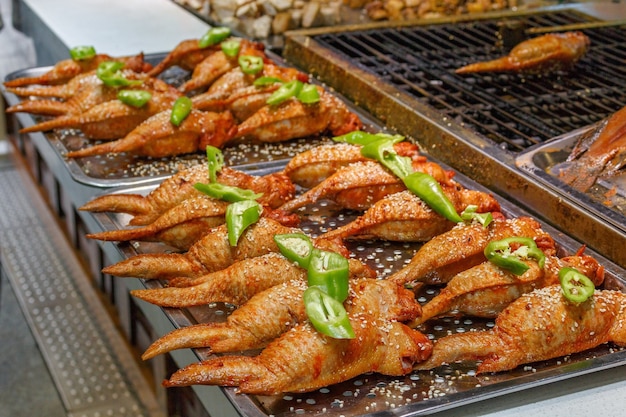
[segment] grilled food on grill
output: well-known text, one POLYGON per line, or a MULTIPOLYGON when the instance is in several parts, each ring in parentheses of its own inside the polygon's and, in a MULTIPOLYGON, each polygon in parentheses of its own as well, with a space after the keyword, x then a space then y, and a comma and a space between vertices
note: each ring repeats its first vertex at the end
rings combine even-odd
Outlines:
MULTIPOLYGON (((279 284, 294 280, 306 280, 306 270, 298 266, 278 253, 269 253, 261 256, 241 260, 222 270, 213 272, 193 279, 188 279, 185 286, 137 290, 130 292, 136 297, 153 304, 165 307, 188 307, 207 304, 211 302, 224 302, 239 305, 243 304, 256 294, 279 284)), ((356 259, 349 259, 351 278, 361 277, 376 278, 375 272, 356 259)))
POLYGON ((524 295, 507 307, 497 318, 495 327, 489 331, 471 332, 443 337, 436 342, 431 357, 426 361, 416 365, 415 369, 431 369, 442 365, 465 360, 482 361, 477 368, 478 373, 507 371, 520 365, 549 359, 587 350, 608 342, 613 342, 620 346, 626 346, 626 294, 617 291, 597 290, 591 299, 578 305, 569 302, 564 297, 560 286, 556 285, 540 289, 524 295))
POLYGON ((115 58, 105 54, 98 54, 89 59, 81 60, 77 60, 69 59, 58 62, 51 70, 39 76, 18 78, 4 82, 4 86, 8 88, 22 87, 35 84, 51 85, 62 84, 67 82, 77 75, 89 72, 96 70, 101 63, 109 61, 120 61, 124 63, 124 68, 137 72, 145 72, 151 69, 151 65, 144 61, 144 55, 141 53, 135 56, 121 57, 115 58))
POLYGON ((167 109, 150 116, 120 139, 66 153, 68 158, 78 158, 111 153, 128 152, 138 156, 161 157, 170 156, 202 151, 209 145, 217 147, 221 147, 232 138, 237 128, 230 112, 217 113, 192 110, 178 127, 170 122, 171 112, 171 104, 167 109))
POLYGON ((598 178, 614 175, 623 168, 626 161, 626 106, 599 124, 596 129, 590 131, 581 137, 565 163, 554 167, 555 171, 563 181, 579 191, 584 192, 591 188, 598 178))
MULTIPOLYGON (((202 163, 180 171, 164 180, 146 196, 138 194, 107 194, 100 196, 80 207, 81 211, 127 213, 134 216, 129 223, 136 226, 150 224, 166 211, 174 207, 187 199, 204 195, 193 187, 195 183, 209 183, 208 166, 202 163)), ((217 174, 217 182, 223 184, 253 191, 262 195, 258 200, 261 204, 276 208, 292 198, 295 192, 295 188, 292 182, 282 173, 273 173, 261 176, 251 175, 242 171, 223 166, 217 174)))
POLYGON ((234 262, 247 258, 254 257, 279 250, 273 238, 275 234, 302 232, 297 229, 284 226, 276 221, 261 216, 257 223, 247 228, 240 238, 236 247, 229 246, 226 225, 218 226, 200 240, 190 247, 189 251, 183 254, 175 253, 141 254, 104 268, 102 272, 121 277, 139 277, 149 279, 165 279, 179 277, 197 277, 208 273, 226 268, 234 262))
MULTIPOLYGON (((340 208, 355 210, 366 210, 385 196, 407 189, 402 181, 379 163, 375 161, 367 161, 355 162, 339 169, 320 183, 308 191, 285 203, 281 208, 288 211, 292 211, 323 199, 333 200, 340 208)), ((413 161, 413 169, 418 172, 425 172, 432 176, 439 182, 447 186, 451 186, 450 175, 437 164, 423 160, 413 161)))
MULTIPOLYGON (((419 197, 407 190, 386 196, 370 207, 365 213, 346 225, 324 233, 322 237, 329 240, 336 239, 369 239, 374 238, 392 241, 415 242, 423 242, 451 229, 455 225, 428 207, 419 197)), ((443 187, 444 192, 453 204, 458 212, 462 212, 468 205, 476 205, 478 213, 499 212, 500 208, 499 204, 491 195, 478 191, 453 187, 443 187)))
POLYGON ((535 220, 529 217, 521 217, 505 219, 499 214, 486 228, 476 223, 467 224, 463 223, 457 225, 450 230, 432 238, 421 247, 413 257, 408 265, 387 278, 401 284, 409 284, 416 281, 434 284, 446 283, 456 274, 481 263, 485 261, 484 250, 489 242, 515 236, 521 236, 533 238, 539 248, 548 256, 556 254, 555 243, 552 237, 541 229, 541 225, 535 220))
POLYGON ((219 45, 214 45, 202 48, 199 43, 199 39, 190 39, 182 41, 161 61, 151 69, 148 73, 149 76, 157 76, 169 68, 176 66, 188 71, 191 71, 208 56, 220 49, 219 45))
POLYGON ((320 101, 312 104, 305 104, 293 97, 278 105, 265 105, 238 126, 235 141, 270 142, 270 143, 286 141, 292 139, 319 135, 327 132, 336 136, 360 129, 362 122, 356 114, 350 111, 342 101, 318 86, 320 101))
POLYGON ((422 315, 412 323, 418 325, 430 319, 452 311, 456 314, 480 317, 495 317, 512 302, 523 294, 530 292, 536 289, 559 284, 558 274, 560 269, 566 267, 573 267, 590 278, 596 286, 601 285, 604 279, 604 270, 594 258, 587 256, 579 255, 561 258, 554 256, 546 256, 545 268, 540 268, 535 260, 524 261, 530 268, 521 277, 504 270, 488 261, 466 270, 453 277, 437 296, 424 305, 422 315))
POLYGON ((346 306, 356 337, 352 339, 334 339, 323 335, 311 327, 308 321, 298 324, 273 341, 257 356, 225 356, 190 365, 176 372, 163 384, 167 387, 206 384, 238 387, 238 392, 245 393, 270 395, 288 392, 305 392, 343 381, 367 372, 376 372, 388 375, 403 375, 410 372, 413 364, 428 357, 432 345, 427 337, 403 324, 398 320, 407 320, 409 316, 419 314, 419 306, 410 292, 392 284, 393 290, 403 301, 388 303, 379 291, 366 291, 369 286, 383 284, 375 280, 364 280, 362 289, 354 289, 346 306))
POLYGON ((168 85, 163 89, 159 89, 155 84, 155 89, 151 91, 152 97, 143 107, 136 107, 128 105, 117 99, 104 102, 96 105, 81 113, 62 116, 21 129, 20 133, 26 133, 68 128, 80 129, 85 136, 90 139, 117 139, 125 136, 135 129, 137 125, 154 115, 171 108, 173 104, 180 95, 176 89, 168 85))
MULTIPOLYGON (((257 294, 233 312, 224 323, 211 323, 194 325, 172 331, 153 343, 141 357, 147 359, 176 349, 187 348, 209 348, 214 353, 230 352, 261 348, 295 326, 307 321, 302 296, 307 287, 306 279, 295 279, 272 287, 257 294)), ((346 310, 353 313, 366 312, 385 318, 394 319, 398 321, 409 321, 420 315, 421 308, 410 292, 389 281, 355 277, 351 281, 351 295, 346 304, 346 310)))
POLYGON ((456 73, 461 74, 487 72, 504 72, 511 71, 515 72, 538 73, 569 69, 585 55, 590 43, 589 38, 581 32, 565 32, 548 34, 527 40, 514 47, 508 55, 494 60, 471 64, 457 69, 456 73))

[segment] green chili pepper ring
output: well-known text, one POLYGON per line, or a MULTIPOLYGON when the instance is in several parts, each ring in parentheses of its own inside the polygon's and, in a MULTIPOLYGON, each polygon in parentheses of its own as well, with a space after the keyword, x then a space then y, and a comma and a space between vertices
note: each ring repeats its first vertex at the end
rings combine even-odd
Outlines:
POLYGON ((419 172, 415 172, 402 179, 407 188, 423 200, 430 208, 450 221, 457 223, 463 222, 452 203, 445 194, 441 186, 436 179, 425 173, 419 172))
POLYGON ((591 297, 593 296, 595 289, 594 283, 590 279, 575 268, 566 267, 559 270, 559 281, 565 298, 577 304, 587 301, 591 297))
POLYGON ((282 255, 291 261, 296 263, 301 267, 305 269, 309 267, 311 257, 313 253, 313 246, 309 237, 301 233, 289 233, 283 234, 274 235, 274 240, 278 247, 282 255))
POLYGON ((228 231, 228 236, 229 244, 233 247, 237 246, 238 240, 247 228, 258 221, 262 212, 262 206, 254 200, 245 200, 233 203, 232 203, 227 207, 226 214, 226 223, 228 231))
POLYGON ((540 268, 543 268, 545 264, 545 254, 537 247, 536 243, 532 238, 524 237, 511 237, 500 240, 489 242, 484 251, 485 258, 497 266, 502 268, 518 276, 523 275, 530 267, 521 260, 532 258, 536 260, 540 268), (520 247, 512 252, 511 247, 512 243, 520 247))
POLYGON ((190 98, 186 96, 182 96, 177 99, 173 105, 171 112, 170 120, 173 125, 178 127, 185 119, 190 113, 192 109, 193 104, 190 98))
POLYGON ((305 310, 310 321, 314 328, 321 333, 337 339, 352 339, 356 337, 346 311, 341 303, 327 294, 318 287, 313 286, 306 289, 303 295, 305 310))
POLYGON ((348 296, 349 286, 349 264, 347 259, 338 253, 317 249, 313 249, 307 270, 308 274, 308 286, 318 286, 329 295, 341 303, 346 300, 348 296))

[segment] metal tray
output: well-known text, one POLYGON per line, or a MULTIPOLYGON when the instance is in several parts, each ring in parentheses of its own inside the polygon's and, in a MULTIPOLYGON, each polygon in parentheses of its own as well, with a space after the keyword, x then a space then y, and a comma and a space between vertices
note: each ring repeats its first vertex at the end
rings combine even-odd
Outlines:
POLYGON ((589 191, 584 193, 577 190, 562 182, 558 176, 558 165, 565 161, 581 136, 597 126, 592 125, 555 138, 542 144, 531 147, 516 158, 515 164, 542 184, 560 194, 565 198, 570 199, 583 206, 586 210, 626 231, 626 172, 609 178, 599 179, 589 191))
MULTIPOLYGON (((157 158, 137 157, 126 153, 102 155, 76 159, 69 159, 64 156, 71 151, 102 142, 88 140, 78 130, 64 129, 59 131, 39 132, 21 136, 46 139, 67 167, 72 176, 77 182, 96 187, 131 186, 170 176, 180 170, 205 160, 206 156, 201 152, 173 157, 157 158)), ((324 142, 329 141, 329 137, 319 136, 292 140, 281 143, 237 144, 225 147, 223 151, 225 163, 243 170, 257 169, 283 163, 298 153, 324 142)), ((180 85, 189 77, 189 73, 175 66, 165 71, 158 77, 175 86, 180 85)), ((7 80, 29 76, 37 76, 47 71, 52 67, 38 67, 16 71, 6 76, 7 80)), ((29 127, 41 121, 44 117, 23 113, 17 113, 16 117, 22 127, 29 127)), ((335 92, 353 111, 359 115, 366 125, 374 123, 372 117, 357 109, 335 92)), ((22 99, 0 87, 9 106, 18 104, 22 99)), ((157 63, 164 58, 166 54, 152 54, 144 58, 151 63, 157 63)), ((279 65, 285 65, 281 58, 269 51, 266 54, 279 65)))
MULTIPOLYGON (((626 364, 626 351, 604 345, 590 351, 520 367, 510 372, 496 374, 476 375, 470 368, 459 365, 445 366, 432 371, 415 372, 404 377, 388 377, 373 373, 359 376, 348 381, 308 393, 277 396, 253 396, 236 394, 234 388, 223 388, 224 392, 245 416, 289 416, 321 414, 335 416, 420 416, 436 411, 458 407, 471 403, 619 366, 626 364)), ((382 278, 403 267, 421 245, 417 244, 394 243, 374 240, 347 244, 355 256, 375 269, 382 278)), ((303 210, 301 229, 313 236, 350 221, 356 217, 356 213, 337 210, 330 201, 322 201, 303 210)), ((221 303, 212 303, 205 306, 182 309, 164 308, 164 312, 177 327, 203 322, 222 322, 237 306, 221 303)), ((494 325, 492 320, 451 317, 430 321, 424 331, 432 339, 448 334, 488 328, 494 325)), ((626 271, 592 251, 587 251, 605 266, 607 273, 605 288, 626 292, 626 271)), ((134 242, 117 244, 123 260, 142 253, 170 250, 162 245, 153 243, 134 242)), ((125 228, 129 219, 127 215, 98 213, 93 215, 103 231, 125 228)), ((543 228, 552 235, 559 245, 560 255, 575 253, 581 244, 544 223, 543 228)), ((148 194, 156 184, 137 187, 124 187, 110 190, 106 193, 133 193, 148 194)), ((510 217, 526 215, 524 211, 504 199, 499 199, 505 213, 510 217)), ((427 286, 418 296, 419 303, 424 303, 437 294, 439 287, 427 286)), ((485 189, 458 173, 456 179, 465 186, 485 191, 485 189)), ((162 284, 158 281, 146 280, 142 283, 148 288, 159 288, 162 284)), ((207 351, 199 348, 195 353, 200 361, 208 358, 207 351)), ((257 176, 273 170, 257 170, 257 176)))

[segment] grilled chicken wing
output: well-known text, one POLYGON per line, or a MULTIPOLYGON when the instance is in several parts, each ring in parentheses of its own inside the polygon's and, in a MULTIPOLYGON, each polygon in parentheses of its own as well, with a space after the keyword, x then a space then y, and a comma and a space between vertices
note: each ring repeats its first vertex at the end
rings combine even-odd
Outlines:
POLYGON ((570 68, 584 56, 590 43, 589 38, 581 32, 567 32, 565 33, 555 33, 543 35, 523 42, 514 47, 508 55, 491 61, 481 62, 468 65, 456 70, 456 73, 461 74, 483 72, 501 72, 508 71, 540 73, 570 68))
POLYGON ((508 219, 497 216, 486 228, 476 223, 467 224, 463 223, 457 225, 450 230, 434 237, 423 245, 413 257, 407 266, 391 275, 387 278, 403 285, 416 281, 421 281, 436 284, 446 283, 456 274, 481 263, 485 261, 484 250, 490 241, 516 236, 533 238, 541 250, 548 256, 555 255, 556 251, 554 239, 547 233, 541 229, 541 225, 535 220, 529 217, 523 217, 508 219))
POLYGON ((55 129, 68 128, 80 129, 85 136, 90 139, 117 139, 125 136, 135 129, 137 125, 154 115, 171 108, 176 99, 180 96, 176 89, 169 86, 162 90, 153 90, 151 99, 143 106, 139 108, 128 105, 116 99, 96 105, 81 113, 62 116, 21 129, 20 133, 26 133, 44 131, 55 129))
POLYGON ((596 286, 602 284, 604 277, 604 270, 594 258, 587 256, 575 256, 560 258, 553 256, 547 256, 544 268, 540 268, 535 261, 524 261, 531 268, 522 275, 517 276, 496 266, 490 262, 485 262, 460 273, 451 279, 445 288, 436 296, 423 306, 423 313, 411 325, 418 325, 432 318, 452 311, 456 314, 484 317, 495 317, 512 302, 523 294, 547 286, 559 284, 558 272, 562 267, 574 267, 591 279, 596 286))
MULTIPOLYGON (((374 238, 393 241, 416 242, 426 241, 451 229, 454 224, 432 210, 418 197, 407 190, 386 196, 374 204, 365 213, 346 225, 325 233, 322 237, 326 239, 369 239, 374 238)), ((453 187, 443 187, 445 193, 453 204, 458 212, 462 212, 468 205, 476 205, 478 213, 493 212, 499 212, 500 208, 499 203, 491 196, 483 192, 453 187)))
POLYGON ((136 127, 121 139, 100 144, 67 153, 67 158, 77 158, 112 153, 128 152, 138 156, 160 157, 177 155, 196 152, 203 150, 209 145, 220 147, 232 138, 236 127, 232 116, 229 112, 217 113, 192 110, 179 126, 175 126, 170 122, 171 112, 171 105, 169 108, 151 116, 136 127))
MULTIPOLYGON (((404 183, 395 175, 390 172, 379 163, 370 160, 353 163, 338 170, 316 186, 284 204, 281 209, 288 211, 293 211, 297 209, 314 203, 322 199, 332 200, 341 208, 361 211, 370 208, 374 203, 391 194, 406 190, 404 183)), ((426 161, 413 161, 413 169, 418 172, 425 172, 436 178, 439 182, 449 186, 453 185, 448 174, 437 164, 426 161)))
MULTIPOLYGON (((183 287, 170 287, 130 291, 132 295, 143 300, 159 306, 181 308, 207 304, 211 302, 223 302, 240 305, 246 302, 255 294, 279 284, 294 280, 306 280, 306 270, 298 266, 278 253, 269 253, 264 255, 239 261, 224 269, 207 274, 191 280, 183 287)), ((349 259, 351 278, 363 277, 376 278, 376 273, 356 259, 349 259)))
POLYGON ((583 136, 572 151, 566 162, 552 168, 557 172, 560 179, 574 188, 585 193, 596 181, 599 177, 612 175, 622 168, 626 162, 626 106, 605 120, 595 129, 583 136))
MULTIPOLYGON (((258 293, 231 314, 224 323, 214 323, 200 324, 174 330, 153 343, 141 357, 145 360, 176 349, 209 347, 213 353, 221 353, 261 348, 298 324, 307 321, 302 296, 307 287, 306 279, 296 279, 275 286, 258 293)), ((401 321, 411 320, 420 314, 421 309, 410 292, 397 285, 383 280, 361 279, 354 277, 351 281, 351 294, 346 304, 346 310, 352 314, 376 312, 379 318, 401 321)))
POLYGON ((223 75, 229 71, 239 66, 238 61, 238 56, 257 56, 262 58, 266 58, 263 44, 258 42, 253 42, 243 39, 240 44, 239 54, 234 57, 229 57, 220 49, 209 55, 203 60, 195 66, 190 79, 181 86, 180 90, 185 93, 206 88, 223 75))
POLYGON ((620 346, 626 346, 626 294, 617 291, 597 290, 591 299, 579 305, 571 303, 565 299, 559 284, 540 289, 524 295, 508 306, 498 317, 494 328, 488 331, 472 332, 447 336, 438 340, 429 359, 416 365, 415 369, 431 369, 444 364, 467 360, 482 360, 477 369, 477 373, 497 372, 509 370, 523 364, 545 360, 587 350, 608 342, 613 342, 620 346))
POLYGON ((189 39, 180 42, 173 50, 168 53, 166 57, 151 69, 148 73, 149 76, 155 77, 169 68, 176 66, 188 71, 192 71, 195 67, 207 57, 220 49, 220 45, 214 45, 204 48, 200 48, 199 39, 189 39))
POLYGON ((52 69, 42 75, 31 77, 24 77, 6 81, 4 82, 4 86, 8 88, 22 87, 35 84, 50 85, 55 85, 65 83, 77 75, 89 72, 97 69, 100 63, 108 61, 121 61, 125 63, 124 68, 137 72, 147 72, 152 66, 144 61, 143 53, 135 56, 123 57, 115 58, 105 54, 99 54, 90 59, 82 60, 77 60, 69 59, 58 62, 52 69))
MULTIPOLYGON (((34 114, 54 116, 67 115, 74 115, 82 113, 95 106, 102 103, 117 99, 118 88, 110 87, 106 86, 101 83, 95 83, 86 85, 75 93, 72 97, 65 101, 50 99, 29 100, 23 101, 6 109, 7 113, 25 112, 34 114)), ((161 80, 153 78, 147 78, 142 74, 125 71, 126 78, 135 80, 142 79, 144 84, 138 87, 129 87, 126 89, 139 89, 147 91, 153 94, 158 94, 171 88, 168 84, 161 80)))
MULTIPOLYGON (((107 194, 100 196, 80 207, 81 211, 126 213, 134 215, 129 224, 138 226, 150 224, 166 211, 174 207, 187 199, 204 195, 193 187, 195 183, 209 183, 208 169, 206 164, 198 164, 190 168, 180 171, 164 180, 161 184, 145 196, 138 194, 107 194)), ((295 193, 295 186, 283 173, 273 173, 262 176, 256 176, 224 166, 217 174, 217 182, 227 185, 250 190, 264 194, 257 200, 262 204, 275 209, 292 198, 295 193)))
POLYGON ((294 98, 289 99, 282 103, 274 106, 266 105, 259 110, 239 125, 237 134, 234 140, 241 141, 270 142, 279 142, 297 138, 319 135, 326 132, 330 132, 334 135, 340 135, 361 128, 361 122, 358 116, 350 111, 343 102, 319 86, 320 102, 309 104, 305 104, 294 98))
POLYGON ((84 88, 88 88, 92 86, 100 85, 103 83, 98 76, 96 70, 92 70, 78 75, 72 78, 64 84, 54 85, 33 85, 25 87, 6 88, 7 91, 16 95, 24 97, 30 96, 39 97, 50 97, 62 99, 69 99, 76 93, 84 88))
POLYGON ((237 261, 247 258, 260 256, 267 253, 280 251, 272 237, 277 234, 302 232, 298 229, 287 227, 275 221, 262 216, 257 223, 247 228, 240 238, 236 247, 230 247, 228 240, 226 225, 218 226, 190 247, 189 251, 183 254, 175 253, 140 254, 104 268, 104 273, 122 277, 135 277, 149 279, 165 279, 179 277, 196 277, 225 268, 237 261))
MULTIPOLYGON (((332 143, 319 145, 296 155, 289 160, 283 171, 293 182, 305 188, 312 188, 320 183, 341 168, 356 162, 361 162, 369 159, 361 155, 361 146, 344 143, 332 143)), ((394 145, 394 149, 399 155, 413 158, 414 163, 418 161, 426 161, 426 158, 420 155, 416 144, 404 141, 394 145)), ((447 174, 451 175, 452 171, 447 174)))

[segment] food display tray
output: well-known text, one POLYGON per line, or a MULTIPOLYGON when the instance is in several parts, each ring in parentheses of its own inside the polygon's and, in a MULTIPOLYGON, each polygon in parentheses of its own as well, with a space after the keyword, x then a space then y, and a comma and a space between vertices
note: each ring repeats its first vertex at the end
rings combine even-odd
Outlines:
POLYGON ((582 193, 560 180, 558 173, 559 165, 565 163, 571 152, 580 138, 589 131, 595 129, 595 124, 557 137, 544 143, 531 147, 516 158, 516 165, 534 178, 538 182, 560 194, 565 198, 570 199, 582 205, 586 210, 626 231, 626 171, 611 177, 599 178, 594 185, 586 192, 582 193))
MULTIPOLYGON (((235 388, 223 388, 224 392, 245 416, 287 416, 310 415, 351 416, 419 416, 464 405, 626 364, 626 351, 606 344, 595 349, 564 357, 523 366, 511 371, 496 374, 476 375, 471 366, 455 364, 430 371, 414 372, 403 377, 390 377, 372 373, 308 393, 273 396, 257 396, 237 394, 235 388)), ((354 256, 374 268, 382 279, 406 265, 420 245, 367 240, 348 242, 348 246, 354 256)), ((355 219, 357 213, 338 210, 331 201, 324 200, 297 212, 302 216, 301 228, 311 236, 316 236, 331 228, 335 228, 355 219)), ((237 306, 223 303, 212 303, 202 306, 184 309, 166 308, 162 309, 177 328, 197 323, 224 321, 237 306)), ((432 339, 451 334, 490 328, 494 324, 493 320, 454 316, 430 321, 420 329, 432 339)), ((588 249, 587 254, 593 255, 607 270, 604 288, 626 292, 626 271, 588 249)), ((139 254, 173 250, 158 243, 133 242, 116 244, 123 260, 139 254)), ((574 254, 582 244, 544 223, 543 228, 553 236, 558 245, 559 255, 574 254)), ((124 214, 98 213, 93 215, 103 230, 114 230, 125 228, 130 217, 124 214)), ((129 193, 148 194, 157 184, 152 184, 135 187, 123 187, 109 190, 105 193, 129 193)), ((510 217, 525 215, 523 210, 503 199, 499 199, 505 214, 510 217)), ((426 285, 417 296, 420 303, 425 303, 438 293, 439 287, 426 285)), ((458 173, 455 179, 467 187, 487 191, 458 173)), ((159 288, 163 284, 156 280, 141 280, 146 288, 159 288)), ((210 358, 205 349, 196 349, 198 360, 210 358)), ((256 170, 257 175, 268 173, 273 170, 256 170)))
MULTIPOLYGON (((204 152, 161 158, 138 157, 127 153, 109 154, 73 159, 66 157, 67 152, 103 142, 86 139, 79 131, 72 129, 60 129, 55 131, 39 132, 22 135, 22 140, 37 138, 47 140, 66 166, 75 181, 95 187, 133 186, 169 176, 182 169, 207 160, 204 152)), ((321 136, 292 140, 280 143, 232 144, 223 149, 225 164, 244 170, 252 170, 284 163, 298 153, 324 142, 330 141, 328 137, 321 136)), ((173 66, 158 77, 175 86, 180 86, 189 76, 189 72, 173 66)), ((10 80, 22 77, 31 77, 41 75, 53 67, 36 67, 17 71, 7 75, 6 79, 10 80)), ((29 127, 44 119, 44 117, 18 112, 16 116, 21 128, 29 127)), ((0 86, 2 92, 9 106, 17 104, 24 99, 6 91, 3 86, 0 86)), ((366 125, 375 123, 372 117, 351 105, 344 99, 349 108, 360 116, 366 125)), ((164 58, 166 54, 152 54, 145 57, 145 61, 156 64, 164 58)), ((284 64, 281 58, 268 51, 267 55, 280 66, 284 64)))

